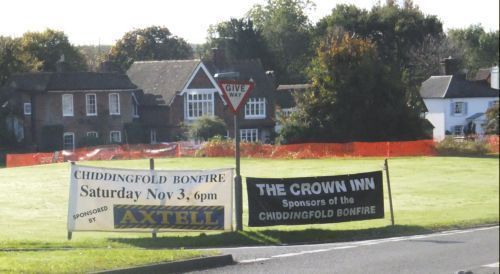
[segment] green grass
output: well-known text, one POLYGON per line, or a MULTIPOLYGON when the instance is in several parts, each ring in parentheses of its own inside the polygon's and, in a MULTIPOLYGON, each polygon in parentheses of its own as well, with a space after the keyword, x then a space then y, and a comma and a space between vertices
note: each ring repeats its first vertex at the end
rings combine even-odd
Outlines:
MULTIPOLYGON (((389 163, 396 227, 390 226, 389 206, 386 191, 386 219, 331 224, 251 228, 244 226, 244 232, 194 233, 162 233, 157 240, 152 240, 150 234, 129 233, 75 232, 71 241, 66 241, 66 226, 69 178, 69 163, 40 166, 0 169, 0 249, 40 249, 44 251, 0 252, 0 265, 11 272, 28 271, 15 264, 24 260, 45 260, 47 268, 39 272, 53 272, 54 268, 62 270, 83 270, 101 269, 124 265, 120 258, 130 256, 138 260, 125 260, 133 264, 151 263, 142 248, 172 248, 291 243, 318 241, 325 242, 360 239, 428 232, 444 229, 469 227, 488 224, 499 224, 499 157, 481 158, 453 157, 412 157, 390 159, 389 163), (75 268, 71 268, 71 264, 60 264, 60 254, 67 254, 69 261, 78 259, 80 251, 91 257, 107 251, 109 247, 113 252, 106 253, 108 265, 83 260, 81 264, 75 262, 75 268), (53 250, 68 247, 70 251, 53 250)), ((298 177, 342 174, 381 170, 383 165, 383 158, 335 158, 337 159, 292 160, 242 159, 242 176, 263 177, 298 177)), ((156 169, 208 169, 234 166, 234 158, 168 158, 155 160, 156 169)), ((149 168, 149 160, 131 160, 127 161, 105 161, 80 163, 85 165, 145 169, 149 168)), ((170 260, 172 255, 160 255, 152 261, 170 260)), ((247 219, 247 200, 244 192, 244 225, 247 219)), ((186 256, 200 256, 199 252, 186 256)), ((186 251, 176 250, 180 254, 186 251)))

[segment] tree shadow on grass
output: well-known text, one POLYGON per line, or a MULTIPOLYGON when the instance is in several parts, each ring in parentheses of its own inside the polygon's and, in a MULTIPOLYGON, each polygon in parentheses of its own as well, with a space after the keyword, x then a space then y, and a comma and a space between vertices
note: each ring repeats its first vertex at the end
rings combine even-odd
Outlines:
POLYGON ((303 230, 287 231, 271 229, 267 230, 252 230, 236 232, 226 232, 210 234, 201 233, 197 235, 187 236, 177 236, 172 233, 159 234, 157 240, 150 237, 134 238, 110 238, 109 241, 116 242, 142 248, 196 248, 219 247, 266 245, 308 244, 315 243, 326 243, 375 239, 389 237, 431 233, 433 230, 418 226, 397 225, 374 228, 355 230, 307 229, 303 230))

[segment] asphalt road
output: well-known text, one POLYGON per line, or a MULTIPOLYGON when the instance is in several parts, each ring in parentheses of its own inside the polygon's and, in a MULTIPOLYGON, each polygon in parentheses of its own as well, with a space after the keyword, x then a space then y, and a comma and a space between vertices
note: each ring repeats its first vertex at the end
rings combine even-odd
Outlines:
POLYGON ((475 229, 449 231, 432 234, 343 243, 307 245, 252 247, 217 249, 226 254, 231 254, 238 263, 234 265, 192 273, 337 273, 448 273, 458 273, 462 271, 476 274, 487 273, 499 274, 499 227, 495 226, 475 229))

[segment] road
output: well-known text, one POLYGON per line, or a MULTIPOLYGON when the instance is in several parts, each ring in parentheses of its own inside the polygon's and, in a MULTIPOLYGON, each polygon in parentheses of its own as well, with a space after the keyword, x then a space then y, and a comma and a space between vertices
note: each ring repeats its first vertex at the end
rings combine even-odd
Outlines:
POLYGON ((495 226, 465 230, 457 230, 431 234, 342 243, 307 245, 252 247, 217 249, 226 254, 231 254, 238 263, 234 265, 192 273, 329 273, 440 273, 463 273, 470 271, 475 274, 488 273, 499 274, 499 227, 495 226))

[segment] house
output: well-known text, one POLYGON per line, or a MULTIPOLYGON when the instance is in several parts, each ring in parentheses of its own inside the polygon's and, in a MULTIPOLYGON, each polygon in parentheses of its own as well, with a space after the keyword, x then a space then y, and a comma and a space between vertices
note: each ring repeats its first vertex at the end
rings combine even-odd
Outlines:
POLYGON ((490 84, 486 81, 472 81, 466 80, 465 75, 456 72, 454 64, 455 60, 451 58, 447 58, 442 62, 443 67, 442 71, 444 75, 432 76, 421 84, 420 94, 427 109, 425 117, 434 127, 433 132, 433 136, 435 140, 439 141, 444 139, 446 135, 451 135, 455 137, 462 137, 467 133, 476 134, 480 136, 484 134, 484 126, 486 122, 485 113, 489 107, 499 102, 498 67, 492 68, 489 77, 482 76, 483 79, 490 79, 490 84))
POLYGON ((242 140, 253 142, 258 141, 267 142, 273 138, 274 118, 274 86, 271 78, 264 70, 259 60, 244 60, 228 62, 218 59, 214 62, 208 62, 196 60, 175 60, 134 62, 127 73, 133 83, 145 92, 140 98, 141 110, 141 121, 149 134, 150 143, 176 141, 185 135, 186 127, 203 116, 220 117, 227 124, 227 137, 234 137, 234 121, 233 116, 223 98, 222 93, 217 83, 217 79, 231 79, 253 81, 255 86, 245 106, 239 114, 240 128, 240 136, 242 140))
POLYGON ((275 130, 278 134, 281 129, 282 125, 281 124, 282 119, 285 119, 291 115, 296 109, 296 94, 304 92, 310 89, 313 86, 310 84, 281 84, 276 89, 276 123, 275 130))
POLYGON ((137 96, 141 92, 124 74, 97 72, 68 72, 60 68, 57 72, 41 72, 14 74, 2 89, 3 99, 1 107, 10 111, 6 121, 8 130, 14 134, 19 145, 35 151, 43 151, 65 149, 73 149, 79 146, 86 146, 92 144, 102 144, 121 143, 126 141, 125 126, 139 118, 137 96))

